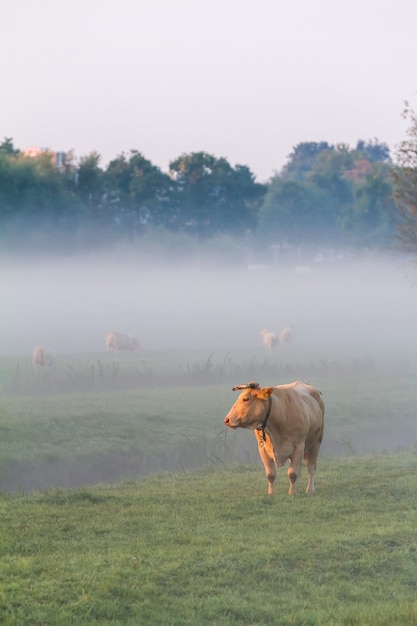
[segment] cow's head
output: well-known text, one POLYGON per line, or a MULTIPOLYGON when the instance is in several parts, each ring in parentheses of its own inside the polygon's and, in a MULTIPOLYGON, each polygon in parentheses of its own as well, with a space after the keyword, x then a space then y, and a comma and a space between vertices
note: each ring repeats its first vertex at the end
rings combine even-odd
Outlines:
POLYGON ((260 388, 258 383, 252 382, 232 388, 234 390, 242 390, 237 400, 234 404, 225 418, 224 422, 226 426, 235 429, 239 427, 244 428, 255 429, 262 425, 269 409, 268 399, 271 395, 273 391, 272 387, 260 388))

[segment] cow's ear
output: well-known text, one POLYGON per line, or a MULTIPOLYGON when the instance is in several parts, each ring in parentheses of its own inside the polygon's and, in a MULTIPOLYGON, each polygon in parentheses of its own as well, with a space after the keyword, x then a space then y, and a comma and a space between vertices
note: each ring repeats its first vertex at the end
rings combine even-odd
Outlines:
POLYGON ((266 399, 270 397, 273 391, 273 389, 272 387, 268 387, 266 388, 262 388, 259 393, 260 397, 264 399, 266 399))

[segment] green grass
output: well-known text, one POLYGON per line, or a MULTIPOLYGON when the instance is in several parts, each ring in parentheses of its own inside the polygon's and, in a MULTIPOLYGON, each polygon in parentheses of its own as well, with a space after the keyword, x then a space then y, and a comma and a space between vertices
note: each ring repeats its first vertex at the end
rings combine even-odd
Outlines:
POLYGON ((55 368, 46 372, 35 371, 21 359, 0 359, 0 490, 0 622, 6 626, 35 625, 61 626, 90 624, 129 625, 262 625, 385 626, 417 624, 417 589, 416 498, 417 478, 415 356, 344 356, 324 352, 314 358, 295 349, 288 361, 258 352, 216 356, 202 352, 158 353, 137 356, 92 355, 58 356, 55 368), (299 495, 290 499, 285 469, 279 471, 276 497, 267 498, 267 483, 251 432, 226 430, 222 420, 236 397, 231 386, 252 379, 268 385, 286 382, 303 377, 321 388, 326 402, 325 436, 316 479, 317 494, 305 497, 306 469, 302 475, 299 495), (395 454, 369 454, 374 450, 396 450, 395 454), (61 487, 80 486, 70 491, 61 487))
POLYGON ((336 360, 329 358, 299 363, 296 350, 290 363, 284 363, 275 355, 263 361, 250 351, 231 357, 185 352, 150 353, 138 361, 135 355, 105 355, 100 377, 91 379, 91 367, 98 359, 90 355, 58 356, 56 370, 36 371, 20 359, 0 359, 0 379, 3 393, 0 399, 0 489, 25 491, 49 486, 72 487, 128 478, 133 479, 152 472, 219 466, 233 462, 256 462, 257 451, 252 434, 244 431, 231 432, 223 426, 223 418, 236 398, 232 385, 253 379, 265 384, 275 384, 303 378, 317 385, 323 392, 326 404, 325 433, 322 455, 360 454, 372 450, 395 450, 417 444, 416 385, 416 359, 391 357, 336 360), (69 368, 72 373, 67 382, 65 377, 69 368))
MULTIPOLYGON (((180 469, 184 467, 198 467, 219 462, 228 455, 237 438, 223 426, 223 419, 230 391, 207 388, 193 390, 165 388, 164 389, 94 394, 51 395, 36 397, 6 397, 1 400, 0 441, 0 488, 40 488, 51 484, 65 486, 77 484, 88 484, 168 469, 180 469)), ((250 444, 255 444, 251 435, 250 444)))
MULTIPOLYGON (((417 624, 417 543, 415 529, 417 510, 417 451, 396 454, 338 459, 323 458, 318 466, 316 495, 288 497, 285 469, 279 472, 276 497, 266 497, 267 483, 261 467, 233 466, 223 469, 157 475, 140 481, 71 490, 52 489, 30 495, 4 495, 0 503, 1 526, 0 551, 0 611, 3 625, 49 624, 59 626, 91 624, 177 626, 187 625, 323 625, 388 626, 417 624)), ((301 481, 305 489, 306 473, 304 468, 301 481)))

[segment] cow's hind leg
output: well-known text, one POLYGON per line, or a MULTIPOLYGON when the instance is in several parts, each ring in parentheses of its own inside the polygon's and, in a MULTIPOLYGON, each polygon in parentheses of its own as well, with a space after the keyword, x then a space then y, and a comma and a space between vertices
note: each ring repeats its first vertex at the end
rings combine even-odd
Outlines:
POLYGON ((268 435, 267 434, 265 442, 262 437, 261 433, 256 430, 254 431, 258 444, 258 448, 260 456, 264 466, 266 475, 268 482, 268 495, 274 495, 274 485, 276 477, 276 468, 273 449, 272 444, 268 435))
POLYGON ((319 452, 320 447, 320 443, 310 449, 305 455, 305 460, 307 464, 308 472, 308 480, 306 492, 308 494, 313 494, 315 490, 314 480, 317 463, 317 459, 319 452))

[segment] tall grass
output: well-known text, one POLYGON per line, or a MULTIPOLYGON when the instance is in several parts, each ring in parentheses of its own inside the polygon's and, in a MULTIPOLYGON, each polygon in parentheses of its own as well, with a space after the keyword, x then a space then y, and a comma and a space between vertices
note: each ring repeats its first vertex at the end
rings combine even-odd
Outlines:
POLYGON ((29 395, 101 392, 172 386, 183 387, 228 384, 232 385, 254 379, 275 384, 296 379, 314 380, 328 376, 335 378, 364 376, 375 377, 385 372, 409 373, 416 368, 415 360, 393 358, 386 360, 364 356, 337 360, 328 358, 298 360, 296 351, 290 359, 275 355, 267 357, 258 351, 248 351, 241 357, 227 353, 217 356, 213 353, 198 355, 199 359, 191 361, 188 354, 168 358, 163 354, 146 354, 142 356, 123 354, 115 358, 111 353, 99 356, 87 355, 57 358, 55 365, 49 368, 35 368, 26 362, 3 359, 1 382, 4 393, 11 395, 29 395))

